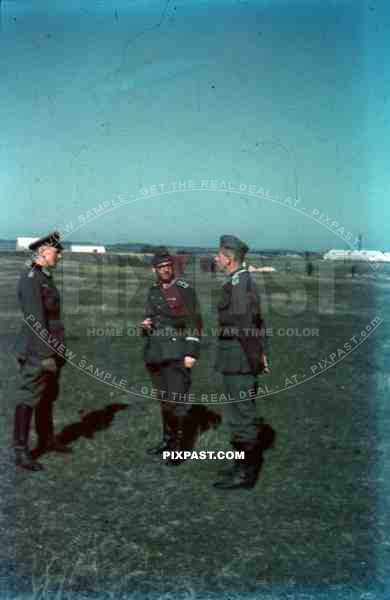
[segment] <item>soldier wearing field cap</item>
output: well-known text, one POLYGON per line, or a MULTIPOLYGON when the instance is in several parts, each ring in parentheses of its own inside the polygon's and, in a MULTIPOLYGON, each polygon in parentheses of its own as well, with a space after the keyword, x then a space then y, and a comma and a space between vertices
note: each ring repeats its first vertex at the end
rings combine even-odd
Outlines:
MULTIPOLYGON (((149 289, 142 325, 146 341, 144 356, 145 363, 152 380, 153 387, 158 391, 162 419, 163 439, 158 445, 148 450, 150 455, 158 455, 166 451, 181 451, 189 448, 193 440, 195 423, 191 404, 188 401, 188 395, 191 384, 191 371, 200 355, 200 338, 202 327, 202 320, 197 296, 192 285, 182 277, 176 275, 174 259, 165 247, 159 247, 150 263, 158 279, 149 289)), ((180 464, 181 459, 170 458, 167 464, 180 464)))
POLYGON ((216 267, 227 274, 227 279, 222 288, 218 306, 219 336, 217 348, 216 369, 222 373, 227 397, 235 401, 223 404, 231 434, 231 443, 234 449, 245 453, 245 459, 236 461, 233 467, 224 472, 222 478, 213 485, 219 489, 251 488, 255 485, 262 463, 262 445, 259 436, 255 401, 257 377, 261 373, 265 374, 270 372, 265 345, 265 325, 261 313, 259 295, 256 285, 243 262, 248 249, 247 245, 234 235, 225 235, 220 238, 219 252, 215 258, 216 267))
POLYGON ((33 458, 29 448, 29 438, 31 422, 34 413, 38 444, 35 453, 40 454, 47 451, 70 452, 71 450, 57 441, 54 434, 53 405, 58 395, 60 371, 65 361, 55 349, 64 342, 64 330, 60 312, 60 296, 53 279, 52 272, 60 258, 63 247, 60 242, 60 234, 56 231, 35 241, 28 248, 34 252, 32 259, 21 275, 18 286, 18 299, 23 315, 22 327, 16 343, 16 352, 21 382, 18 390, 14 421, 14 440, 15 462, 17 466, 32 471, 42 470, 43 466, 33 458))

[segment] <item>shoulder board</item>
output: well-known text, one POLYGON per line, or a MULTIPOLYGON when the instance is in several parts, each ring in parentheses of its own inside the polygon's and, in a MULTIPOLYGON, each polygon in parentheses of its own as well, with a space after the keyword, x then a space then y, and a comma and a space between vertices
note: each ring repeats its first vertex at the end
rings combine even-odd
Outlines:
POLYGON ((185 281, 181 279, 178 279, 176 283, 177 283, 177 285, 183 288, 187 288, 191 286, 188 285, 190 284, 185 281))
POLYGON ((236 285, 239 284, 240 280, 240 277, 247 275, 249 275, 249 272, 246 270, 248 269, 241 269, 233 275, 231 279, 232 285, 236 285))
POLYGON ((30 270, 27 275, 28 278, 34 278, 35 274, 35 271, 34 270, 30 270))
POLYGON ((233 286, 238 285, 240 281, 240 277, 239 273, 237 273, 233 275, 231 279, 231 282, 233 286))

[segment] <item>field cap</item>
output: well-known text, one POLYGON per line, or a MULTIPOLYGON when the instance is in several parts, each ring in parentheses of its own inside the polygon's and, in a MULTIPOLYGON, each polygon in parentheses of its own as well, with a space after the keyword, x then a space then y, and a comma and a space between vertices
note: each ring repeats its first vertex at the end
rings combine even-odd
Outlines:
POLYGON ((247 253, 249 249, 247 245, 241 240, 237 237, 233 235, 224 235, 220 237, 220 247, 228 249, 235 251, 239 253, 243 256, 247 253))
POLYGON ((151 261, 151 265, 156 268, 164 264, 173 264, 173 261, 172 257, 167 248, 162 246, 157 249, 151 261))

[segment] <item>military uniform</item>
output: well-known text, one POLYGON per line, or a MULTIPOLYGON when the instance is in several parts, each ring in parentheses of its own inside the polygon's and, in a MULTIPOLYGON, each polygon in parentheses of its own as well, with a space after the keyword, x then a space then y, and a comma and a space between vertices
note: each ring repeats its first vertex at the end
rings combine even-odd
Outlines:
MULTIPOLYGON (((194 289, 191 284, 181 277, 175 277, 168 283, 156 282, 150 288, 144 313, 144 319, 151 319, 152 327, 144 332, 147 337, 144 352, 144 360, 154 388, 158 390, 163 426, 163 442, 155 448, 150 449, 150 453, 159 454, 165 449, 183 449, 190 436, 190 430, 193 425, 191 418, 192 407, 187 397, 191 384, 191 369, 184 366, 184 357, 188 356, 198 359, 200 355, 200 340, 202 321, 198 300, 194 289)), ((152 265, 157 266, 163 262, 171 259, 167 251, 155 255, 152 265)))
MULTIPOLYGON (((261 464, 261 457, 255 399, 257 386, 257 376, 268 369, 266 361, 268 346, 265 334, 266 328, 261 313, 259 294, 255 283, 246 267, 241 267, 231 273, 222 288, 218 308, 219 337, 217 346, 216 369, 223 374, 226 395, 230 402, 223 405, 231 435, 231 443, 236 450, 245 451, 246 459, 242 462, 236 462, 235 469, 228 472, 233 478, 216 483, 216 487, 253 487, 261 464)), ((220 243, 222 248, 242 251, 243 257, 249 248, 235 236, 222 236, 220 243)))
MULTIPOLYGON (((17 393, 17 405, 15 410, 14 433, 14 445, 16 453, 16 464, 31 470, 39 470, 43 467, 31 458, 28 447, 28 440, 32 415, 35 414, 35 425, 38 438, 38 451, 53 450, 62 452, 71 451, 55 440, 53 420, 53 404, 58 397, 60 372, 65 360, 54 350, 64 342, 64 329, 60 313, 60 296, 50 271, 33 261, 31 268, 25 270, 21 275, 18 286, 18 299, 24 319, 16 344, 16 356, 18 363, 21 383, 17 393), (43 336, 39 335, 43 330, 47 330, 43 336)), ((29 246, 33 250, 44 244, 52 245, 62 250, 57 231, 29 246)))

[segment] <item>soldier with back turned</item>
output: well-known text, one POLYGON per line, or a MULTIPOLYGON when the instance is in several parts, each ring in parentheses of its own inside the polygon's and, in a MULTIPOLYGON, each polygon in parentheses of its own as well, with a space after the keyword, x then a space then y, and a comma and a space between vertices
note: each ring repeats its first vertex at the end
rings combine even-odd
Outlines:
POLYGON ((255 401, 257 377, 261 373, 266 374, 270 372, 264 341, 265 325, 261 312, 259 294, 255 283, 243 262, 249 247, 234 235, 225 235, 220 238, 219 252, 215 258, 216 267, 227 274, 227 279, 222 288, 218 306, 219 336, 217 350, 216 369, 222 373, 226 394, 230 401, 223 405, 231 435, 231 444, 235 450, 244 454, 244 459, 236 460, 234 466, 223 473, 221 479, 214 484, 216 488, 225 489, 254 488, 262 463, 262 441, 259 437, 258 424, 255 401))

